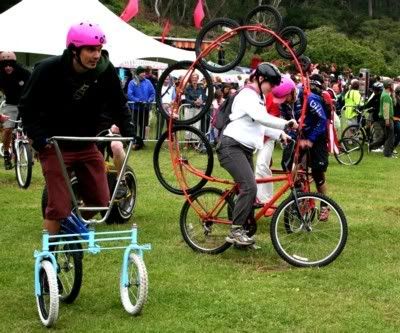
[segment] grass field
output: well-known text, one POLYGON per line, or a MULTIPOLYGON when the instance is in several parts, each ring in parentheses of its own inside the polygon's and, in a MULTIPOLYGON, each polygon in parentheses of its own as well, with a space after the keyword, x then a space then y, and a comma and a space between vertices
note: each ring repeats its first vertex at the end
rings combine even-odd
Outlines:
MULTIPOLYGON (((133 220, 139 227, 139 243, 152 243, 153 249, 144 256, 149 276, 149 299, 140 317, 131 317, 124 311, 119 299, 119 277, 122 260, 122 251, 103 252, 98 255, 85 255, 83 285, 78 299, 71 305, 61 304, 58 322, 53 330, 59 332, 376 332, 400 332, 400 194, 399 159, 385 159, 380 155, 367 155, 358 167, 342 167, 332 158, 328 174, 329 195, 339 203, 345 212, 349 223, 348 242, 343 252, 335 262, 321 269, 300 269, 289 266, 276 254, 269 239, 268 219, 261 222, 257 236, 261 250, 243 251, 229 249, 221 255, 209 256, 195 253, 183 242, 179 229, 179 216, 183 199, 164 190, 155 177, 152 165, 152 145, 147 145, 144 151, 134 152, 129 164, 135 169, 138 182, 138 202, 133 220)), ((1 332, 44 332, 37 313, 33 285, 33 251, 40 248, 41 234, 40 200, 43 183, 39 165, 35 163, 33 182, 28 190, 19 190, 13 171, 4 171, 1 162, 0 179, 0 229, 1 332)), ((125 229, 129 225, 117 226, 100 226, 100 230, 125 229)), ((220 169, 215 157, 216 173, 220 169)), ((275 155, 275 161, 279 160, 279 150, 275 155)))

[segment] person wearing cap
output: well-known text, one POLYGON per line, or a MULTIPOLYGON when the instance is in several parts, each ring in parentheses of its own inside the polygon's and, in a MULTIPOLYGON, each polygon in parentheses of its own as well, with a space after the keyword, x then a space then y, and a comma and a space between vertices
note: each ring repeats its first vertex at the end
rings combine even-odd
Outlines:
MULTIPOLYGON (((39 63, 35 68, 30 79, 27 83, 19 103, 19 109, 24 127, 34 147, 38 152, 40 161, 48 192, 48 202, 45 211, 44 227, 51 235, 59 232, 61 220, 69 216, 71 212, 71 198, 53 145, 49 144, 48 139, 54 136, 95 137, 101 124, 106 124, 109 128, 114 122, 119 128, 123 136, 134 138, 130 112, 115 68, 109 60, 107 51, 101 50, 107 39, 101 28, 96 24, 88 22, 81 22, 70 27, 67 35, 66 48, 62 55, 48 58, 39 63)), ((78 179, 80 192, 86 206, 105 207, 109 205, 109 191, 103 157, 94 142, 83 141, 60 141, 59 144, 67 171, 74 171, 78 179)), ((90 218, 96 212, 85 212, 84 218, 90 218)))
POLYGON ((357 108, 362 105, 362 99, 361 95, 359 91, 359 79, 352 79, 350 85, 350 89, 345 93, 344 98, 344 113, 342 113, 342 117, 344 117, 345 123, 343 128, 349 126, 358 124, 358 114, 356 111, 357 108))
MULTIPOLYGON (((310 84, 311 92, 308 97, 305 117, 303 127, 298 138, 296 133, 291 134, 293 138, 298 140, 302 155, 309 152, 309 159, 308 163, 318 192, 323 194, 327 194, 327 187, 325 174, 328 167, 327 125, 330 112, 328 103, 324 99, 324 80, 322 76, 318 74, 314 74, 310 76, 310 84)), ((284 119, 292 119, 293 117, 298 120, 301 115, 303 100, 303 91, 299 90, 297 94, 297 99, 293 102, 293 92, 289 93, 285 96, 281 96, 278 101, 282 102, 281 113, 284 119), (293 107, 286 105, 293 103, 293 107)), ((329 217, 329 211, 327 205, 321 205, 319 217, 319 221, 326 221, 329 217)), ((291 163, 285 165, 282 161, 282 168, 286 170, 291 167, 291 163)), ((289 152, 284 150, 283 159, 289 158, 289 152)))
POLYGON ((133 121, 135 128, 136 133, 141 139, 145 139, 146 134, 145 130, 149 123, 149 117, 151 105, 155 99, 155 90, 153 85, 150 80, 146 79, 146 69, 140 66, 136 70, 136 76, 129 82, 128 87, 127 95, 130 102, 132 102, 131 107, 133 114, 133 121))
POLYGON ((244 226, 253 212, 253 206, 255 202, 257 191, 257 184, 254 176, 253 155, 254 150, 262 148, 265 135, 275 140, 279 139, 286 141, 288 137, 283 130, 287 126, 298 127, 295 120, 288 121, 269 115, 265 110, 264 95, 270 92, 273 87, 279 85, 281 81, 281 74, 277 67, 269 63, 260 63, 250 77, 250 83, 237 93, 234 99, 230 116, 230 121, 224 128, 216 150, 219 161, 222 167, 227 170, 239 186, 239 193, 233 210, 231 232, 226 238, 227 242, 237 245, 246 246, 254 244, 254 239, 248 236, 244 226))
MULTIPOLYGON (((296 97, 296 87, 294 81, 288 76, 281 76, 281 82, 279 86, 275 86, 270 93, 266 95, 265 101, 266 107, 266 112, 271 115, 279 118, 280 114, 279 105, 289 100, 287 96, 291 96, 291 101, 294 102, 296 97)), ((263 147, 258 150, 255 168, 255 178, 264 178, 273 175, 270 167, 275 144, 275 140, 269 137, 265 137, 263 147)), ((257 202, 259 206, 261 206, 272 198, 273 194, 273 182, 268 183, 263 183, 257 184, 257 202)), ((271 210, 266 212, 267 215, 271 215, 275 210, 271 210)))
POLYGON ((14 52, 5 52, 0 53, 0 89, 5 96, 5 104, 3 107, 4 120, 3 125, 3 135, 2 135, 4 154, 4 166, 6 170, 12 169, 11 155, 10 155, 12 140, 12 132, 15 126, 15 122, 18 116, 18 108, 17 106, 22 93, 23 89, 31 74, 30 72, 17 63, 17 59, 14 52))

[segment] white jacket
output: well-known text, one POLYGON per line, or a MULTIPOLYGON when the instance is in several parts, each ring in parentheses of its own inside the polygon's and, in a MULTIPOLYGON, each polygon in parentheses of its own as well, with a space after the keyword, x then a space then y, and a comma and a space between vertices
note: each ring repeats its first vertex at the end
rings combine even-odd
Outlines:
POLYGON ((279 139, 287 122, 286 120, 267 114, 264 101, 257 92, 249 88, 243 88, 235 98, 232 105, 232 111, 230 115, 231 121, 224 130, 223 135, 230 137, 247 147, 254 149, 262 149, 265 135, 273 139, 279 139))

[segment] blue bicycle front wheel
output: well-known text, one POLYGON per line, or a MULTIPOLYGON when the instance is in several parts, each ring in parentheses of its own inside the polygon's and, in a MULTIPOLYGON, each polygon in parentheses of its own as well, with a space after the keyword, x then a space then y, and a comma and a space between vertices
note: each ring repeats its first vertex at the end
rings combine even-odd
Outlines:
POLYGON ((148 290, 148 277, 146 268, 142 258, 135 253, 130 253, 129 258, 127 263, 123 263, 128 265, 127 270, 128 278, 126 283, 124 283, 124 278, 121 272, 120 291, 121 301, 125 309, 129 314, 134 315, 138 315, 142 311, 143 307, 147 300, 148 290))

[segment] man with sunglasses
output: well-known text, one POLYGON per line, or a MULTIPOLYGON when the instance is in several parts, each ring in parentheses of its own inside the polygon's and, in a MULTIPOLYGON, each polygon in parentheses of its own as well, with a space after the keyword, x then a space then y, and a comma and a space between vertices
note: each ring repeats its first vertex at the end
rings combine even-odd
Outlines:
POLYGON ((18 110, 17 106, 25 84, 28 80, 30 76, 30 72, 17 63, 15 53, 11 52, 0 52, 0 89, 5 96, 5 103, 3 115, 7 117, 7 118, 3 124, 3 136, 2 136, 4 151, 4 165, 6 170, 12 169, 10 151, 12 139, 12 132, 15 125, 13 121, 17 120, 18 114, 18 110))

